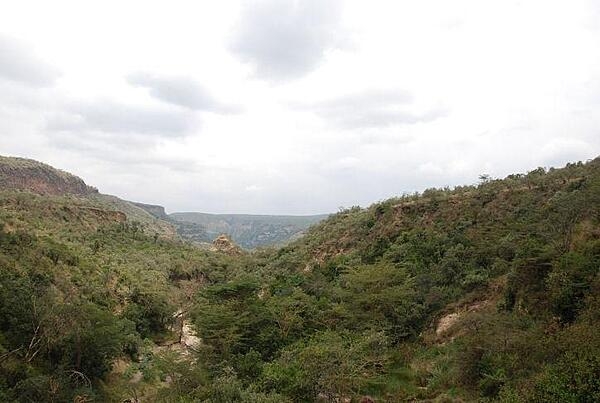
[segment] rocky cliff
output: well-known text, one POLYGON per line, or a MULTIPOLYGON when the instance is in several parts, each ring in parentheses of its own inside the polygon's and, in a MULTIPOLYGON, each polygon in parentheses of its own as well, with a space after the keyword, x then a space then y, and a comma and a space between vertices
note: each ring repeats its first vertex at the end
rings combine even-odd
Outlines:
POLYGON ((167 215, 164 207, 159 205, 155 205, 142 203, 138 202, 130 202, 134 205, 146 211, 155 217, 164 220, 169 220, 169 216, 167 215))
POLYGON ((6 157, 0 157, 0 190, 10 189, 15 190, 27 191, 43 195, 63 195, 67 194, 86 195, 98 193, 97 189, 86 185, 83 180, 75 176, 42 163, 32 160, 20 158, 6 157))

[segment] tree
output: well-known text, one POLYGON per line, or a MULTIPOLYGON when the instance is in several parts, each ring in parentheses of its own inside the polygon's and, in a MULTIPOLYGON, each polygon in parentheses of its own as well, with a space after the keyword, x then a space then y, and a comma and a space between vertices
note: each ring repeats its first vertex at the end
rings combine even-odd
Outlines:
POLYGON ((368 380, 381 372, 386 364, 387 358, 384 351, 388 341, 382 333, 372 332, 365 332, 361 335, 349 334, 342 334, 330 331, 317 333, 307 340, 300 341, 284 349, 278 359, 264 368, 262 385, 268 390, 273 390, 291 397, 298 401, 315 401, 319 396, 324 397, 329 401, 336 401, 345 397, 358 395, 368 380))

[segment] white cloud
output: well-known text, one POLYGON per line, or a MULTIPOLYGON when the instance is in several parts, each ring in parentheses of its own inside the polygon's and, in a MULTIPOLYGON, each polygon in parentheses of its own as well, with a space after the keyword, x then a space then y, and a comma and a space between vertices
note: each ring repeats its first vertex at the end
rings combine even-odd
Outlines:
POLYGON ((542 161, 544 166, 555 166, 563 164, 566 161, 584 161, 590 157, 590 144, 582 140, 575 138, 564 138, 555 138, 551 139, 545 144, 541 148, 537 153, 539 154, 539 160, 542 161))
POLYGON ((256 192, 262 190, 262 187, 254 184, 246 186, 245 190, 248 192, 256 192))

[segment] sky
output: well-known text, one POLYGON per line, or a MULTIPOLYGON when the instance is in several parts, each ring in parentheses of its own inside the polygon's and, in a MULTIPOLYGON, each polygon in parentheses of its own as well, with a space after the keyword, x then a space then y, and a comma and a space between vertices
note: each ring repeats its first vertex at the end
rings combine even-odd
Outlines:
POLYGON ((600 156, 600 2, 593 0, 480 0, 362 1, 358 0, 168 1, 40 1, 0 2, 0 154, 37 159, 77 175, 103 192, 131 200, 164 205, 168 211, 197 211, 218 213, 305 214, 327 213, 433 187, 475 184, 482 173, 498 177, 600 156))

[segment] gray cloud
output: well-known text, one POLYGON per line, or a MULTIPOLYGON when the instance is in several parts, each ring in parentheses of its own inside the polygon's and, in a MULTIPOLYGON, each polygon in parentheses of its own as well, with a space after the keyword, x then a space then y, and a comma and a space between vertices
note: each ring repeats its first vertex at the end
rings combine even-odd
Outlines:
POLYGON ((95 101, 67 105, 64 112, 52 117, 47 124, 47 128, 52 131, 97 131, 113 135, 127 133, 131 133, 169 137, 177 137, 185 135, 192 127, 194 123, 192 116, 188 113, 151 107, 126 105, 108 101, 95 101))
POLYGON ((0 77, 12 81, 18 82, 33 87, 47 87, 52 86, 59 75, 58 71, 39 58, 29 49, 23 44, 9 37, 0 36, 0 77))
POLYGON ((115 137, 101 133, 94 135, 87 135, 83 136, 79 133, 71 132, 52 133, 51 146, 62 151, 69 151, 88 158, 94 158, 100 161, 117 164, 131 175, 131 167, 155 165, 181 172, 195 172, 199 164, 194 160, 184 156, 168 157, 156 152, 156 143, 148 140, 147 136, 136 134, 115 137))
POLYGON ((105 167, 122 171, 121 176, 138 178, 151 167, 188 174, 194 172, 197 167, 195 161, 186 156, 169 156, 162 153, 162 141, 185 141, 185 136, 191 134, 194 126, 194 114, 185 111, 119 104, 112 101, 89 101, 80 103, 66 102, 53 112, 48 114, 43 131, 46 142, 45 148, 51 150, 69 160, 73 159, 81 163, 92 163, 105 167))
POLYGON ((258 77, 272 81, 283 81, 303 76, 316 68, 328 50, 340 47, 345 35, 340 27, 341 3, 336 0, 308 0, 298 1, 264 0, 244 7, 239 24, 233 34, 230 48, 242 61, 251 63, 255 68, 255 72, 258 77))
POLYGON ((378 128, 404 124, 412 124, 432 121, 444 115, 445 111, 441 109, 434 109, 421 113, 411 112, 413 97, 408 91, 389 89, 391 90, 369 90, 347 95, 315 104, 300 107, 312 111, 321 117, 339 127, 346 129, 378 128))
POLYGON ((214 98, 210 92, 200 84, 192 79, 184 77, 162 77, 153 75, 143 72, 136 72, 127 76, 128 83, 134 86, 148 88, 151 96, 164 102, 184 107, 193 110, 208 111, 225 114, 234 113, 238 113, 242 110, 240 106, 225 104, 214 98))

